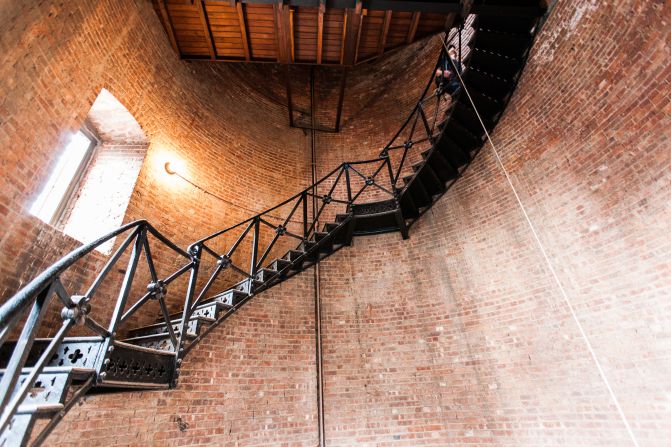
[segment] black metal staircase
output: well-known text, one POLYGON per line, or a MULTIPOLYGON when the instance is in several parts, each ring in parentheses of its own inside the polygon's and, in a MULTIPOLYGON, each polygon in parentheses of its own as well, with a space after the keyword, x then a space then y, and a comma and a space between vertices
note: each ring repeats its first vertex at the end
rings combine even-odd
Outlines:
MULTIPOLYGON (((406 239, 408 230, 457 179, 482 147, 485 136, 478 114, 489 132, 495 127, 513 92, 528 55, 542 10, 533 6, 536 2, 511 2, 475 0, 472 11, 481 13, 466 22, 474 31, 469 43, 463 42, 465 71, 462 78, 472 100, 462 92, 452 98, 433 88, 433 75, 405 123, 376 159, 344 163, 310 187, 270 209, 236 225, 194 242, 185 251, 171 242, 145 221, 133 222, 69 254, 30 283, 0 308, 0 447, 41 443, 66 412, 83 394, 107 388, 128 389, 152 389, 175 387, 183 357, 209 332, 257 294, 318 263, 322 259, 351 244, 355 236, 399 230, 406 239), (75 294, 67 291, 62 280, 79 260, 112 237, 126 237, 86 292, 75 294), (127 260, 116 303, 107 324, 98 323, 92 310, 96 293, 121 259, 127 260), (62 325, 46 338, 42 322, 54 297, 59 299, 62 325), (128 330, 123 325, 144 314, 151 303, 158 307, 160 317, 154 322, 128 330), (161 275, 154 262, 157 248, 178 267, 171 274, 161 275), (178 312, 169 308, 168 289, 186 297, 178 312), (149 284, 131 305, 129 299, 142 281, 149 284), (147 273, 142 278, 137 269, 143 258, 147 273), (500 16, 499 10, 510 4, 509 15, 500 16), (486 15, 492 5, 498 6, 496 15, 486 15), (184 287, 175 285, 180 278, 187 280, 184 287), (90 335, 78 336, 85 328, 90 335), (77 327, 78 334, 66 337, 77 327)), ((451 30, 450 39, 462 38, 459 30, 451 30)))

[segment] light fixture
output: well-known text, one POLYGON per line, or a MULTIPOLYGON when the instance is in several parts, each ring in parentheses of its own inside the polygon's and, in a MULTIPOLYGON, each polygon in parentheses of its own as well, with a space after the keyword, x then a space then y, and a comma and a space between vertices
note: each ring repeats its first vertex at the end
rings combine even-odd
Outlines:
POLYGON ((168 174, 173 175, 177 172, 173 169, 172 170, 171 164, 170 162, 166 162, 164 166, 165 169, 168 174))

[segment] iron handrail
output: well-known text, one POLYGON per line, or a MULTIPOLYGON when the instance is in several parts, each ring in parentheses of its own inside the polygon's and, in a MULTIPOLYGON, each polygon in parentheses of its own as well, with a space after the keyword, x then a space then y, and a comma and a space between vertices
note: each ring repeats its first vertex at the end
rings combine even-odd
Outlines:
POLYGON ((190 252, 194 246, 200 245, 203 243, 229 231, 239 227, 272 212, 297 199, 304 193, 309 193, 333 175, 346 166, 371 163, 380 162, 380 158, 385 158, 383 157, 372 159, 360 160, 349 162, 343 162, 330 171, 330 172, 314 183, 276 205, 258 213, 244 220, 224 229, 215 232, 196 241, 189 245, 187 249, 190 252))
POLYGON ((0 307, 0 327, 6 328, 15 316, 27 308, 32 302, 34 297, 42 291, 57 277, 78 261, 101 245, 132 228, 144 225, 156 237, 176 252, 188 258, 189 254, 160 233, 147 220, 141 219, 124 225, 93 241, 79 247, 69 253, 50 266, 21 289, 0 307))

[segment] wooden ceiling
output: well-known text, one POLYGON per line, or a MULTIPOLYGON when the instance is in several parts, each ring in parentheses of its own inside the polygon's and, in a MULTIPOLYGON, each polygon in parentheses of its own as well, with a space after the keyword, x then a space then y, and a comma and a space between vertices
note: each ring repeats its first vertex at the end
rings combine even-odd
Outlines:
POLYGON ((444 30, 454 19, 461 9, 460 0, 435 2, 427 1, 369 0, 286 0, 282 1, 264 0, 153 0, 155 9, 163 24, 174 49, 184 59, 192 59, 240 62, 277 62, 289 64, 353 65, 379 56, 390 50, 444 30))

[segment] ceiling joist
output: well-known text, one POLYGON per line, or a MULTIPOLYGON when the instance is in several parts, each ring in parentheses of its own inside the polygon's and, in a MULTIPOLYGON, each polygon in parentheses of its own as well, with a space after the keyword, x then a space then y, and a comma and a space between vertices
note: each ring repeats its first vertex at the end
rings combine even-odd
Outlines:
POLYGON ((194 5, 197 11, 201 24, 202 28, 207 44, 211 59, 215 60, 217 56, 211 33, 211 30, 208 21, 204 5, 202 0, 194 0, 194 5))
POLYGON ((419 21, 421 16, 421 12, 414 12, 412 15, 408 32, 406 39, 406 44, 409 44, 413 42, 418 28, 419 21))
POLYGON ((236 2, 235 6, 238 19, 241 37, 241 41, 243 49, 244 55, 246 61, 250 61, 251 59, 250 49, 248 39, 246 22, 242 4, 241 2, 236 2))
POLYGON ((357 0, 354 8, 350 8, 346 10, 345 15, 343 35, 343 46, 342 51, 341 64, 346 65, 353 65, 356 61, 357 52, 363 14, 362 4, 361 0, 357 0))
POLYGON ((393 12, 391 10, 387 10, 385 13, 382 26, 382 30, 379 41, 377 54, 381 56, 384 52, 391 22, 393 12))
POLYGON ((169 14, 167 9, 166 0, 158 0, 158 7, 160 11, 162 20, 167 33, 171 44, 175 52, 180 53, 179 47, 174 33, 174 28, 169 14))
POLYGON ((326 0, 320 0, 319 4, 317 22, 317 57, 316 64, 322 64, 323 52, 323 40, 324 20, 324 16, 326 8, 326 0))
POLYGON ((548 0, 539 0, 539 6, 517 6, 498 1, 494 3, 469 0, 421 1, 407 0, 151 0, 163 24, 172 47, 182 59, 234 62, 279 62, 285 64, 353 65, 376 58, 390 50, 450 28, 469 12, 502 15, 539 15, 544 11, 540 3, 548 0))
POLYGON ((288 64, 293 62, 293 35, 291 23, 291 13, 289 5, 284 3, 280 1, 280 2, 273 4, 277 42, 277 62, 284 64, 288 64))

